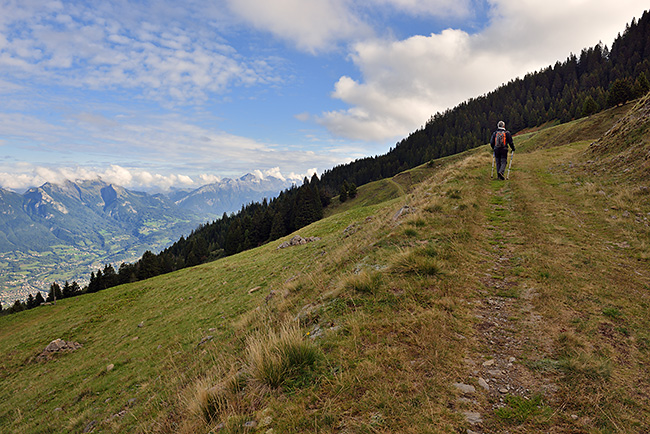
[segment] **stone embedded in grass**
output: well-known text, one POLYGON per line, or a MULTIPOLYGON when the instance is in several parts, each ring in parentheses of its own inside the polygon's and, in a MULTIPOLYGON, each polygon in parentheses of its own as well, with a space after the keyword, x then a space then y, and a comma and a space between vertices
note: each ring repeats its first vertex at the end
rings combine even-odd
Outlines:
POLYGON ((482 423, 482 419, 480 413, 477 412, 465 411, 463 413, 467 421, 467 422, 473 425, 480 424, 482 423))
POLYGON ((474 386, 461 383, 454 383, 453 386, 463 393, 467 395, 474 394, 476 390, 474 386))
POLYGON ((415 209, 407 205, 405 205, 397 211, 394 215, 392 219, 394 222, 400 219, 402 216, 415 212, 415 209))
POLYGON ((354 234, 359 230, 359 226, 355 223, 353 223, 346 227, 343 232, 344 237, 348 237, 354 234))
POLYGON ((114 369, 115 365, 111 363, 112 364, 107 365, 106 370, 108 372, 112 371, 114 369))

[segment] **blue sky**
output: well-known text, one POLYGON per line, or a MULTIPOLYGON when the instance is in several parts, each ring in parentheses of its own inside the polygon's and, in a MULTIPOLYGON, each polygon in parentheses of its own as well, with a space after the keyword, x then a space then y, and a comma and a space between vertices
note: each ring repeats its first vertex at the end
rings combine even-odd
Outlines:
POLYGON ((648 0, 404 0, 246 0, 186 1, 178 0, 89 2, 49 0, 0 0, 0 187, 19 190, 48 181, 100 178, 136 189, 188 188, 249 172, 295 179, 365 156, 382 154, 435 113, 492 90, 513 78, 541 68, 601 41, 608 46, 633 18, 642 15, 648 0))

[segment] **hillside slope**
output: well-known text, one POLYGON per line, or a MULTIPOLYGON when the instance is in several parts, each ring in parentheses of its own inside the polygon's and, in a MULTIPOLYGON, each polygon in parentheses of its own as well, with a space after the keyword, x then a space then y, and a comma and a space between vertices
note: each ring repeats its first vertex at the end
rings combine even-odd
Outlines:
POLYGON ((279 250, 280 241, 205 265, 0 318, 0 426, 3 432, 28 433, 72 432, 209 433, 451 433, 462 432, 641 433, 650 431, 650 278, 649 267, 650 205, 634 178, 622 183, 603 170, 594 175, 585 162, 596 131, 608 131, 631 105, 578 121, 521 135, 509 182, 490 180, 490 156, 486 146, 385 180, 359 188, 359 197, 342 205, 332 215, 301 230, 299 235, 320 240, 279 250), (82 348, 41 359, 36 356, 55 338, 81 343, 82 348), (271 372, 285 356, 301 362, 277 375, 271 372), (300 350, 289 357, 280 344, 289 340, 300 350), (290 333, 287 324, 299 324, 300 336, 290 333))
POLYGON ((598 170, 611 173, 618 178, 648 181, 650 176, 650 93, 637 102, 632 110, 625 116, 599 140, 591 144, 587 152, 589 159, 588 164, 592 163, 598 170))

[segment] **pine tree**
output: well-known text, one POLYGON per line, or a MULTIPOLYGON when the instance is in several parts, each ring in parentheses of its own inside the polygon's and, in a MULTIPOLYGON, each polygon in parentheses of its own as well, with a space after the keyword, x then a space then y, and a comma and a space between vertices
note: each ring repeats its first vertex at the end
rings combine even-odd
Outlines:
POLYGON ((36 306, 39 306, 45 302, 45 300, 43 297, 42 293, 39 291, 38 291, 35 297, 35 302, 36 306))
POLYGON ((650 83, 647 78, 644 72, 641 72, 637 78, 634 85, 633 90, 633 94, 635 98, 639 98, 643 96, 650 91, 650 83))
POLYGON ((71 285, 69 290, 70 292, 70 297, 74 297, 81 294, 81 288, 79 284, 75 281, 73 281, 71 285))
POLYGON ((104 284, 102 289, 104 289, 116 286, 119 283, 117 274, 115 270, 111 264, 107 264, 104 268, 103 273, 104 280, 104 284))
POLYGON ((582 117, 589 116, 598 112, 599 110, 598 104, 595 101, 591 96, 588 96, 585 100, 585 101, 582 108, 582 117))
POLYGON ((278 239, 287 234, 287 232, 284 224, 284 220, 281 213, 274 213, 273 219, 269 236, 270 241, 278 239))
POLYGON ((61 289, 59 285, 55 282, 51 284, 49 292, 47 298, 46 302, 55 302, 56 300, 61 298, 61 289))
POLYGON ((36 308, 34 296, 30 293, 28 296, 26 303, 26 308, 29 309, 33 309, 35 306, 36 308))
POLYGON ((142 280, 159 275, 160 274, 159 257, 147 249, 138 263, 139 266, 137 276, 138 280, 142 280))
POLYGON ((61 294, 61 298, 68 298, 72 296, 71 291, 71 286, 69 282, 67 281, 66 281, 62 289, 61 294))
POLYGON ((627 80, 623 79, 617 79, 611 85, 607 99, 608 106, 614 106, 625 103, 630 100, 633 96, 632 92, 632 88, 627 80))
POLYGON ((230 226, 227 233, 224 247, 227 255, 232 255, 238 253, 243 242, 244 235, 242 229, 240 221, 236 220, 230 226))
POLYGON ((86 289, 87 294, 88 293, 93 293, 98 291, 99 289, 99 283, 97 277, 94 272, 91 272, 89 283, 86 289))
POLYGON ((348 200, 348 194, 347 181, 345 181, 344 184, 342 184, 340 188, 339 201, 342 203, 348 200))
POLYGON ((135 268, 133 264, 122 263, 119 268, 118 275, 118 283, 121 284, 131 283, 136 281, 135 268))
POLYGON ((310 200, 309 185, 305 183, 299 188, 296 198, 295 208, 296 210, 295 215, 295 219, 294 223, 296 228, 301 228, 307 225, 313 221, 312 218, 313 213, 312 204, 310 200))
POLYGON ((9 310, 10 313, 15 313, 19 312, 24 311, 26 307, 24 303, 19 300, 16 300, 13 305, 9 310))
POLYGON ((349 185, 348 194, 349 198, 355 198, 357 195, 357 188, 356 184, 352 183, 349 185))

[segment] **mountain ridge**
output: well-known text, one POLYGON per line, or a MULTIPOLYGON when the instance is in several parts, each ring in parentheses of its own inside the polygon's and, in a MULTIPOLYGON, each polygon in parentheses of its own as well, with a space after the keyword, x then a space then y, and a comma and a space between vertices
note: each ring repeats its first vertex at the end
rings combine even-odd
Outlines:
POLYGON ((248 173, 239 178, 225 178, 217 182, 202 186, 175 200, 175 203, 185 209, 219 217, 224 213, 236 212, 243 205, 253 202, 261 202, 264 198, 270 199, 276 196, 283 190, 291 186, 292 182, 271 176, 259 177, 251 173, 248 173))

